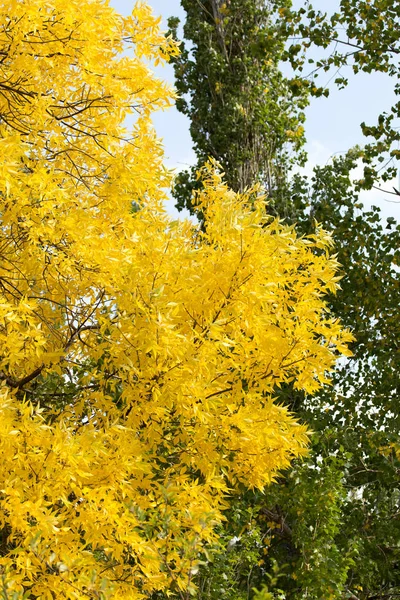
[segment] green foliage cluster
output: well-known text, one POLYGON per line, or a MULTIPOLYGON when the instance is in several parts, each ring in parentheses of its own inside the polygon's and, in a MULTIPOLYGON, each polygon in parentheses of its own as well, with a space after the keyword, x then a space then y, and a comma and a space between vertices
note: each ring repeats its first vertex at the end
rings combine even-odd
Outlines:
MULTIPOLYGON (((275 0, 267 2, 260 0, 204 0, 200 2, 182 0, 182 5, 188 15, 183 29, 186 42, 181 44, 181 54, 173 59, 178 97, 177 108, 189 117, 191 134, 198 161, 194 167, 180 173, 176 181, 174 194, 179 209, 186 208, 194 212, 191 199, 193 190, 197 187, 196 173, 210 156, 217 159, 225 172, 228 184, 234 191, 241 191, 260 180, 265 186, 272 200, 282 205, 286 190, 287 171, 293 161, 303 163, 304 155, 301 151, 304 141, 304 109, 307 105, 308 90, 296 90, 278 67, 285 53, 286 33, 280 29, 277 19, 279 11, 290 6, 289 0, 275 0)), ((179 20, 173 17, 169 20, 170 32, 176 39, 179 20)))
POLYGON ((400 226, 390 217, 384 225, 378 208, 363 211, 349 175, 356 165, 357 152, 336 160, 330 165, 316 169, 312 180, 309 184, 297 177, 297 199, 305 217, 301 223, 306 231, 311 227, 311 216, 333 233, 343 273, 342 292, 331 299, 331 310, 352 328, 357 341, 352 346, 353 358, 337 366, 331 387, 324 388, 315 400, 307 398, 302 409, 303 416, 317 433, 314 440, 313 456, 325 460, 339 463, 346 492, 340 513, 341 527, 334 537, 342 553, 351 556, 345 590, 350 589, 355 596, 363 600, 376 597, 394 598, 399 590, 400 583, 399 458, 399 406, 400 372, 398 307, 400 303, 399 259, 400 255, 400 226))
MULTIPOLYGON (((196 576, 199 599, 268 600, 279 597, 288 600, 394 600, 400 596, 400 421, 399 282, 400 226, 391 218, 384 223, 377 207, 364 211, 359 198, 360 189, 376 186, 379 176, 388 181, 397 171, 399 131, 397 124, 400 106, 399 102, 377 117, 378 126, 361 125, 368 142, 314 170, 312 178, 288 174, 295 159, 288 149, 287 130, 298 131, 303 121, 302 111, 310 96, 328 96, 329 88, 318 86, 318 74, 334 70, 334 84, 343 87, 347 84, 346 67, 357 73, 383 72, 393 77, 395 94, 399 94, 398 63, 400 28, 400 3, 386 0, 341 0, 339 10, 331 15, 316 11, 308 1, 299 11, 293 11, 290 1, 263 3, 252 0, 193 2, 182 0, 187 16, 184 33, 189 45, 175 64, 178 91, 183 95, 178 108, 190 118, 194 147, 200 163, 208 154, 218 159, 234 187, 245 187, 249 180, 240 178, 246 160, 254 158, 253 171, 269 190, 272 211, 295 223, 306 234, 314 233, 316 221, 333 234, 343 274, 341 293, 331 298, 331 312, 354 331, 353 357, 338 364, 331 383, 312 399, 286 386, 276 390, 278 398, 304 419, 315 433, 309 458, 262 494, 239 494, 221 532, 222 548, 205 558, 196 576), (234 31, 234 48, 239 49, 243 71, 233 68, 219 41, 222 32, 234 31), (243 95, 249 99, 252 119, 236 121, 229 107, 243 95), (257 160, 243 141, 261 133, 266 141, 264 158, 257 160), (360 159, 364 162, 364 178, 354 185, 351 176, 360 159), (292 78, 280 74, 280 61, 288 60, 294 70, 292 78), (272 88, 268 103, 260 92, 264 83, 272 88), (230 16, 222 26, 214 7, 230 16), (214 93, 216 81, 223 83, 223 95, 214 93), (262 13, 262 22, 256 33, 252 25, 262 13), (315 48, 320 49, 322 57, 315 59, 315 48), (273 185, 266 174, 273 172, 273 185), (310 64, 312 74, 304 74, 310 64)), ((196 184, 192 172, 179 175, 175 193, 179 207, 191 208, 190 193, 196 184)), ((303 130, 293 145, 302 162, 303 130)))
MULTIPOLYGON (((354 74, 363 73, 381 73, 392 77, 395 97, 400 95, 399 73, 400 33, 400 9, 398 0, 341 0, 337 11, 331 14, 315 9, 311 2, 307 0, 302 8, 296 11, 288 7, 282 12, 281 29, 282 35, 293 41, 286 49, 283 59, 289 61, 297 74, 295 81, 300 88, 307 88, 311 94, 316 96, 329 95, 329 87, 318 85, 320 75, 329 72, 334 83, 340 88, 344 88, 349 82, 348 70, 354 74), (316 48, 320 49, 321 54, 317 59, 314 57, 316 48)), ((361 124, 362 131, 369 140, 360 153, 364 166, 364 176, 358 184, 363 188, 370 188, 380 175, 386 182, 397 175, 397 162, 400 157, 399 143, 400 139, 399 119, 400 115, 400 101, 396 101, 392 106, 388 105, 378 117, 375 125, 361 124)))

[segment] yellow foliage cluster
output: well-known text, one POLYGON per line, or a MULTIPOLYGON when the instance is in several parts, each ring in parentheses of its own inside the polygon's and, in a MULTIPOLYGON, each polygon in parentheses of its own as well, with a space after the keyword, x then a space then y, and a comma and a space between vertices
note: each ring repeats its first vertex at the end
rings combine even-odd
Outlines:
POLYGON ((336 261, 327 254, 331 242, 322 231, 315 239, 298 239, 293 229, 267 217, 265 202, 254 189, 240 197, 230 192, 212 164, 204 168, 204 189, 197 198, 208 223, 204 231, 189 222, 172 222, 161 206, 169 176, 162 165, 162 150, 149 122, 153 110, 169 106, 174 95, 153 76, 147 61, 165 59, 178 48, 160 33, 157 20, 145 4, 137 4, 129 18, 121 18, 103 0, 0 0, 0 253, 0 547, 0 596, 17 600, 27 597, 45 600, 93 598, 131 600, 148 597, 155 589, 173 593, 190 588, 192 568, 203 545, 214 539, 215 524, 221 520, 229 486, 263 487, 306 450, 307 432, 273 397, 276 387, 292 380, 299 389, 315 392, 350 337, 328 313, 322 296, 337 287, 336 261), (132 132, 124 124, 131 115, 132 132))

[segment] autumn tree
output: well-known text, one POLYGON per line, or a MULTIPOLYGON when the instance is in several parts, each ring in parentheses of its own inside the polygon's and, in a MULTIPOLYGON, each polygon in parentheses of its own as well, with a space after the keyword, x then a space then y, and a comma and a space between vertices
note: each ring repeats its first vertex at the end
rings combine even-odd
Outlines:
MULTIPOLYGON (((331 311, 353 329, 356 339, 352 345, 353 357, 337 366, 333 376, 333 386, 324 386, 313 398, 295 389, 289 382, 277 390, 278 399, 304 417, 314 431, 311 456, 263 494, 239 490, 232 504, 228 519, 219 529, 219 546, 207 555, 197 576, 200 600, 263 598, 320 598, 395 599, 400 592, 399 561, 399 489, 398 402, 400 366, 398 349, 399 263, 399 227, 393 218, 383 223, 378 209, 363 210, 357 190, 377 185, 381 175, 388 181, 397 169, 397 104, 377 117, 378 126, 361 125, 368 139, 363 147, 350 149, 346 154, 315 170, 311 178, 292 174, 284 183, 280 204, 273 194, 274 207, 306 235, 313 231, 315 220, 332 233, 342 270, 342 294, 330 298, 331 311), (351 178, 360 159, 364 162, 364 177, 354 185, 351 178)), ((268 44, 269 35, 287 43, 280 56, 294 67, 291 79, 285 69, 287 86, 305 102, 308 95, 327 96, 330 88, 319 85, 320 73, 331 73, 333 85, 346 86, 348 72, 383 72, 393 77, 394 87, 398 93, 399 11, 395 2, 343 2, 332 15, 317 10, 308 2, 297 12, 287 2, 268 4, 271 28, 257 44, 261 64, 275 60, 275 53, 268 44)), ((213 81, 208 65, 213 40, 221 25, 210 13, 199 16, 200 6, 182 2, 188 16, 184 33, 192 47, 190 53, 176 62, 177 87, 187 104, 177 106, 191 118, 191 132, 203 131, 202 143, 194 134, 196 156, 201 157, 211 136, 236 148, 239 157, 243 144, 242 135, 214 113, 214 98, 208 93, 213 81), (211 33, 200 39, 195 18, 200 32, 206 20, 211 33)), ((258 88, 260 69, 243 74, 254 114, 265 110, 265 101, 258 88)), ((254 35, 249 24, 234 42, 253 65, 254 35)), ((225 28, 239 20, 249 5, 248 1, 226 3, 225 28)), ((236 177, 237 165, 224 162, 228 179, 236 177)), ((237 97, 239 91, 233 79, 230 89, 224 89, 226 97, 237 97)), ((246 135, 253 136, 258 128, 249 121, 246 135)), ((266 128, 275 113, 262 112, 266 128)), ((263 181, 263 165, 258 162, 259 176, 263 181)), ((220 70, 229 69, 228 61, 220 70)))
POLYGON ((315 393, 352 337, 329 312, 323 296, 337 288, 337 261, 327 255, 332 242, 323 230, 310 237, 297 237, 293 228, 270 217, 258 187, 236 195, 223 181, 216 164, 208 164, 201 173, 203 184, 195 199, 208 224, 202 229, 189 222, 173 222, 164 211, 163 200, 169 177, 162 163, 162 150, 150 123, 151 113, 172 103, 172 93, 153 75, 148 62, 164 60, 177 52, 176 45, 158 31, 158 22, 147 5, 139 3, 125 19, 100 0, 4 1, 0 3, 0 216, 0 380, 0 451, 0 595, 4 599, 150 598, 159 593, 185 598, 194 592, 195 567, 202 550, 215 543, 230 492, 241 487, 262 490, 296 457, 304 455, 308 437, 305 427, 274 399, 277 387, 293 382, 297 389, 315 393))

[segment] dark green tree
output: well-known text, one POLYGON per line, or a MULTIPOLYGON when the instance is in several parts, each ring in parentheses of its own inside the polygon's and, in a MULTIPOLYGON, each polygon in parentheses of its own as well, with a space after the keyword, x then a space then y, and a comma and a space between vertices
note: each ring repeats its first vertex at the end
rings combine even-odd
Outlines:
MULTIPOLYGON (((277 19, 280 10, 291 5, 289 0, 205 0, 199 1, 181 0, 187 16, 180 56, 173 59, 179 98, 177 102, 178 109, 189 117, 191 134, 198 161, 192 169, 181 172, 177 178, 174 193, 178 208, 194 209, 191 201, 192 191, 197 186, 196 172, 210 156, 219 161, 231 188, 239 192, 259 180, 265 185, 273 205, 279 204, 281 213, 285 207, 287 172, 293 161, 302 163, 304 156, 300 151, 304 143, 303 111, 307 104, 308 91, 291 85, 291 81, 285 77, 279 67, 287 40, 287 33, 279 27, 277 19)), ((178 19, 169 19, 170 33, 177 37, 178 19)))
MULTIPOLYGON (((317 96, 329 94, 329 88, 318 85, 320 75, 330 73, 329 80, 340 88, 347 86, 350 74, 367 73, 382 73, 392 78, 395 97, 400 95, 399 77, 400 73, 400 0, 341 0, 337 4, 337 11, 330 13, 315 9, 310 0, 306 0, 301 8, 297 11, 287 7, 281 11, 281 35, 292 41, 287 48, 283 58, 290 62, 296 74, 297 85, 308 89, 310 93, 317 96), (320 56, 315 58, 317 48, 320 56)), ((362 132, 367 137, 366 143, 360 154, 364 164, 364 178, 360 180, 359 187, 370 189, 375 184, 378 176, 387 181, 396 176, 398 161, 400 154, 399 146, 400 138, 400 100, 383 107, 374 124, 361 123, 362 132)), ((398 189, 389 192, 399 195, 398 189)))

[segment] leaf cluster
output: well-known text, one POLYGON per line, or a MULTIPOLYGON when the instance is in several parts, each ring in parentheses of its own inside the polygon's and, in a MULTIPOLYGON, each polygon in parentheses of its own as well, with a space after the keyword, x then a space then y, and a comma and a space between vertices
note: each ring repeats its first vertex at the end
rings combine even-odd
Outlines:
MULTIPOLYGON (((216 0, 201 2, 182 1, 187 16, 184 26, 184 41, 181 45, 181 53, 173 61, 178 95, 177 108, 190 119, 190 130, 198 162, 192 169, 181 172, 175 181, 174 192, 178 207, 196 211, 191 199, 192 191, 197 187, 195 173, 210 156, 219 161, 226 175, 228 184, 236 191, 242 191, 256 182, 262 182, 271 198, 281 199, 288 169, 295 151, 296 161, 302 162, 301 148, 304 142, 304 109, 307 104, 307 95, 295 88, 278 67, 285 51, 286 37, 282 35, 277 22, 278 10, 288 5, 287 0, 267 4, 258 0, 233 0, 223 3, 216 0)), ((169 22, 171 34, 176 38, 179 20, 171 18, 169 22)))

